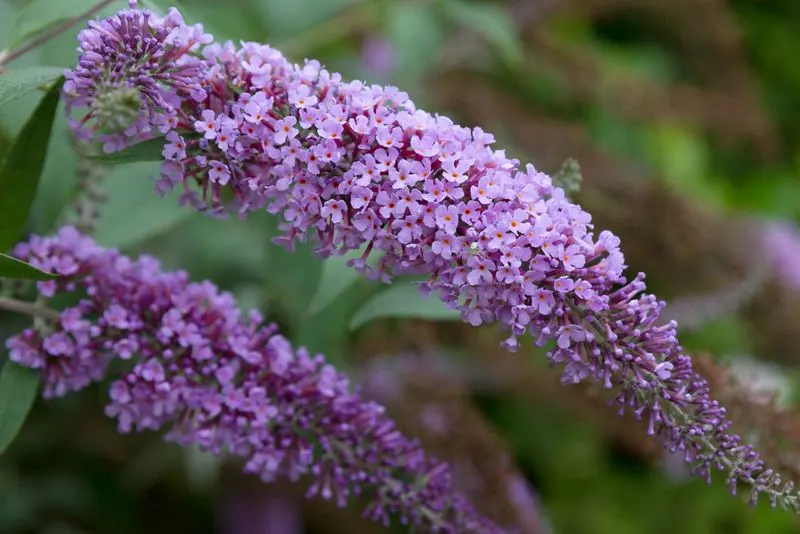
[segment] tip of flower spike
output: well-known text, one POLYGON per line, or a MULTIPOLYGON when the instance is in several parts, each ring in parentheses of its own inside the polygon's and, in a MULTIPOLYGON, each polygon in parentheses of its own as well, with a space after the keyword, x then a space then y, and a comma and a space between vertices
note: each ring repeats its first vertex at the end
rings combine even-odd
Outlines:
POLYGON ((138 0, 130 0, 128 1, 130 9, 136 9, 138 5, 138 0))
POLYGON ((579 163, 573 158, 568 158, 563 164, 561 168, 552 178, 553 184, 563 189, 567 195, 576 195, 580 190, 582 182, 582 176, 579 163))
POLYGON ((135 87, 120 87, 98 94, 93 105, 96 119, 101 126, 108 129, 113 133, 122 132, 134 124, 140 115, 142 103, 142 96, 140 90, 135 87))

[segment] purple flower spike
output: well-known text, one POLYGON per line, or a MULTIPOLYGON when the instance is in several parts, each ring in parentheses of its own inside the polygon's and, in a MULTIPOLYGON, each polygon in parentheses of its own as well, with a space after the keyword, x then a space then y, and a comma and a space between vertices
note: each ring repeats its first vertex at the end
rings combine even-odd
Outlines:
POLYGON ((63 89, 69 109, 73 106, 88 107, 91 111, 79 121, 73 120, 72 125, 85 138, 92 137, 93 131, 103 143, 107 152, 113 152, 127 145, 152 136, 153 124, 168 120, 174 104, 184 98, 204 100, 206 95, 197 79, 203 74, 204 63, 193 56, 200 46, 210 43, 212 36, 204 33, 201 25, 186 26, 177 10, 171 8, 166 17, 160 18, 151 12, 133 9, 137 3, 131 2, 132 9, 122 11, 104 20, 90 22, 88 28, 78 33, 80 58, 76 68, 65 73, 66 81, 63 89))
POLYGON ((426 456, 417 442, 402 435, 380 405, 365 401, 350 391, 347 378, 325 362, 324 358, 294 347, 254 311, 243 319, 232 296, 208 282, 190 283, 186 272, 164 273, 154 258, 130 259, 113 250, 105 250, 69 226, 51 238, 34 237, 17 247, 16 254, 37 266, 63 275, 56 281, 39 283, 40 290, 47 295, 79 292, 83 298, 65 311, 45 335, 32 327, 7 341, 11 361, 42 371, 45 397, 61 396, 102 379, 113 359, 131 360, 129 370, 112 382, 106 413, 117 420, 119 431, 166 430, 166 439, 219 454, 225 451, 246 460, 245 472, 256 474, 269 483, 282 475, 294 479, 309 475, 313 481, 308 494, 347 503, 351 497, 366 493, 373 496, 365 515, 388 525, 391 514, 430 532, 500 532, 499 528, 479 516, 464 499, 453 492, 448 466, 426 456))
MULTIPOLYGON (((646 292, 643 273, 630 280, 622 276, 626 266, 619 239, 607 230, 595 234, 590 214, 571 202, 549 176, 492 148, 494 137, 481 129, 460 127, 448 118, 418 110, 405 93, 395 88, 345 81, 313 60, 293 65, 272 47, 255 43, 212 43, 192 53, 204 57, 203 71, 192 80, 205 91, 205 99, 195 98, 166 77, 156 82, 173 97, 167 107, 142 114, 142 119, 169 135, 158 191, 183 186, 182 199, 201 209, 223 212, 223 189, 241 215, 265 209, 282 217, 280 244, 288 247, 311 236, 320 258, 364 247, 364 255, 351 265, 369 276, 389 281, 391 275, 427 273, 429 280, 420 288, 427 293, 434 291, 471 325, 500 322, 511 334, 504 346, 514 351, 519 335, 532 335, 540 346, 551 343, 550 362, 563 365, 562 381, 570 385, 589 378, 619 392, 614 403, 649 421, 650 432, 671 451, 682 451, 698 475, 709 478, 713 466, 726 472, 733 492, 739 483, 752 487, 752 501, 765 492, 772 502, 800 512, 800 499, 791 485, 783 483, 738 436, 730 434, 724 408, 710 398, 707 382, 696 374, 678 342, 675 322, 659 324, 663 304, 646 292), (377 269, 367 258, 378 254, 377 269)), ((98 83, 105 78, 102 69, 87 75, 98 83)))

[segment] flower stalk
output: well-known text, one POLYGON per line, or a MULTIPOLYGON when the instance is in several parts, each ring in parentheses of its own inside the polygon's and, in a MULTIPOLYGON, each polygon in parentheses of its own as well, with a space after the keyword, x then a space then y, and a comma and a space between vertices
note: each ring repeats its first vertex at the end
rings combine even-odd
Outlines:
POLYGON ((13 51, 0 51, 0 74, 2 74, 5 65, 44 44, 68 30, 78 23, 91 17, 103 9, 111 4, 115 0, 102 0, 84 12, 71 18, 70 18, 34 39, 30 42, 13 51))
POLYGON ((59 318, 59 312, 36 304, 7 297, 0 297, 0 309, 22 314, 37 318, 49 320, 55 320, 59 318))

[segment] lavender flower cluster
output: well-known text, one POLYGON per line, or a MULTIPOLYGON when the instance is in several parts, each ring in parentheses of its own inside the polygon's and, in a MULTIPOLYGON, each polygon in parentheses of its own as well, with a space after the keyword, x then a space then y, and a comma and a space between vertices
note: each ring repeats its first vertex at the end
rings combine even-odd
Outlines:
POLYGON ((642 274, 628 281, 619 239, 606 230, 595 235, 590 215, 569 200, 547 175, 492 148, 494 137, 481 129, 461 127, 445 117, 418 110, 406 94, 395 88, 345 81, 313 60, 294 65, 271 47, 255 43, 216 43, 198 26, 187 26, 175 9, 163 18, 132 7, 81 32, 79 67, 67 73, 65 95, 71 107, 89 110, 74 125, 88 138, 97 138, 109 152, 140 140, 165 135, 159 192, 182 187, 182 201, 220 214, 232 206, 244 217, 249 211, 265 209, 282 217, 280 243, 288 247, 311 236, 320 258, 364 247, 364 253, 351 266, 371 277, 389 281, 394 274, 429 274, 422 288, 458 310, 469 324, 500 323, 511 332, 505 346, 515 350, 518 337, 530 333, 540 346, 555 342, 547 358, 563 367, 562 381, 569 384, 591 379, 619 391, 614 403, 649 421, 649 430, 672 452, 681 451, 696 473, 709 479, 712 467, 725 470, 733 492, 740 482, 752 487, 752 501, 765 492, 773 502, 800 512, 800 499, 730 428, 724 409, 710 398, 707 382, 694 372, 676 337, 677 323, 659 324, 663 304, 646 292, 642 274), (109 129, 108 115, 130 117, 118 130, 109 129), (367 262, 371 255, 377 255, 377 268, 367 262), (125 99, 109 99, 112 94, 127 94, 125 99))
POLYGON ((37 283, 38 292, 46 298, 77 292, 81 300, 62 311, 46 332, 33 327, 6 341, 11 361, 42 371, 45 397, 61 396, 105 377, 113 360, 130 363, 112 383, 106 413, 117 421, 120 432, 167 429, 166 439, 183 445, 194 444, 217 455, 225 451, 246 461, 245 470, 271 482, 280 476, 314 478, 308 496, 320 495, 343 504, 364 493, 372 499, 364 515, 387 524, 391 514, 397 514, 405 521, 432 532, 501 532, 490 522, 480 517, 452 488, 449 467, 425 455, 418 443, 403 436, 377 403, 367 402, 349 391, 347 378, 325 363, 324 358, 295 348, 255 311, 243 319, 234 298, 209 282, 191 283, 186 272, 163 273, 156 259, 144 256, 135 261, 100 246, 71 227, 63 227, 55 237, 36 237, 16 247, 15 254, 36 266, 61 275, 57 280, 37 283))

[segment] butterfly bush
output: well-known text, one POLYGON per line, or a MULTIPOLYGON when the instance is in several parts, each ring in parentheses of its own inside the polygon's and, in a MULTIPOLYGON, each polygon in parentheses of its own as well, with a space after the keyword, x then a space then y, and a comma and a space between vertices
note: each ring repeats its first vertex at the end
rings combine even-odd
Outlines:
POLYGON ((696 474, 709 479, 714 468, 724 470, 733 493, 741 482, 752 488, 752 503, 765 492, 773 504, 800 510, 800 500, 739 436, 730 434, 724 408, 710 398, 708 383, 696 373, 676 337, 677 323, 659 321, 663 304, 646 291, 643 273, 628 280, 618 238, 607 230, 595 234, 590 215, 568 198, 549 176, 493 148, 494 137, 480 128, 461 127, 446 117, 419 110, 400 89, 344 80, 312 60, 294 65, 273 47, 255 43, 215 43, 198 25, 188 26, 174 8, 162 19, 144 10, 130 9, 92 25, 80 35, 79 66, 68 72, 64 91, 81 135, 102 142, 107 152, 163 135, 163 163, 156 187, 162 193, 179 187, 182 202, 220 215, 266 210, 281 217, 281 236, 275 241, 291 249, 295 243, 311 238, 321 259, 358 249, 364 252, 350 265, 370 277, 389 281, 398 274, 427 274, 422 293, 435 293, 472 325, 499 323, 510 332, 504 346, 514 351, 521 336, 530 334, 540 346, 549 345, 548 360, 563 367, 562 382, 571 384, 590 379, 617 391, 613 404, 649 421, 648 432, 691 463, 696 474), (125 108, 126 123, 113 130, 106 119, 114 106, 125 108), (117 92, 127 94, 125 101, 108 103, 117 92))
POLYGON ((59 397, 104 378, 116 362, 126 364, 111 385, 106 414, 116 420, 120 431, 166 430, 165 439, 216 454, 226 451, 247 461, 244 469, 268 482, 284 475, 294 480, 306 475, 314 478, 308 496, 320 495, 344 505, 354 496, 368 496, 371 502, 364 515, 388 524, 390 514, 433 532, 501 532, 492 523, 479 517, 463 498, 453 493, 449 466, 426 456, 417 442, 402 435, 380 405, 363 400, 349 389, 347 378, 319 357, 294 347, 255 311, 243 318, 232 296, 208 282, 190 283, 187 272, 163 272, 155 258, 144 256, 135 260, 101 247, 72 227, 64 227, 53 237, 35 237, 17 247, 14 254, 38 267, 62 275, 54 281, 38 282, 38 293, 47 298, 77 293, 79 302, 64 309, 46 331, 33 327, 7 340, 10 360, 42 372, 44 397, 59 397))

